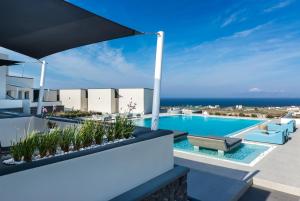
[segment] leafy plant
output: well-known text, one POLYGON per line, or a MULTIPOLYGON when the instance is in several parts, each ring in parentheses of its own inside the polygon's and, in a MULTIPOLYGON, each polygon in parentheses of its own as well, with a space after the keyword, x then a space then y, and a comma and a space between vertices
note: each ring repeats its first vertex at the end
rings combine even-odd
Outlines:
POLYGON ((69 150, 69 148, 72 142, 72 138, 74 137, 75 130, 76 129, 72 127, 68 127, 62 130, 64 131, 61 132, 60 141, 59 139, 59 144, 61 148, 64 152, 68 152, 69 150))
POLYGON ((95 123, 94 139, 96 143, 97 144, 101 144, 103 142, 103 138, 105 134, 105 129, 103 124, 99 122, 97 123, 95 123))
POLYGON ((46 134, 41 134, 40 136, 39 134, 38 140, 37 147, 39 151, 40 155, 41 158, 45 157, 47 155, 48 147, 48 139, 46 134))
POLYGON ((56 153, 57 148, 62 130, 58 128, 55 128, 55 129, 51 131, 51 132, 46 135, 48 144, 48 151, 50 155, 55 155, 56 153))
POLYGON ((20 161, 22 158, 22 142, 20 139, 20 141, 16 143, 12 143, 12 145, 10 149, 10 153, 14 160, 15 161, 20 161))
POLYGON ((94 139, 94 135, 95 125, 94 121, 85 121, 80 130, 80 136, 82 141, 82 145, 85 147, 91 146, 93 142, 94 139))

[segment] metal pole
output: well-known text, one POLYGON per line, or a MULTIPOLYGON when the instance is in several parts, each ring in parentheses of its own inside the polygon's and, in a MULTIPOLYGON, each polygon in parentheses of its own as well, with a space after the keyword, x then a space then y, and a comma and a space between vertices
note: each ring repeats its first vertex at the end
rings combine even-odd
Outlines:
POLYGON ((157 39, 156 58, 155 66, 154 81, 154 92, 153 96, 152 115, 152 119, 151 130, 155 130, 154 131, 158 129, 159 122, 160 102, 160 98, 161 78, 162 63, 163 53, 164 33, 163 31, 159 31, 158 33, 157 31, 157 39))
POLYGON ((41 71, 40 84, 39 95, 38 102, 37 111, 37 115, 40 115, 42 111, 42 105, 44 93, 45 76, 46 66, 46 62, 44 61, 42 61, 41 71))

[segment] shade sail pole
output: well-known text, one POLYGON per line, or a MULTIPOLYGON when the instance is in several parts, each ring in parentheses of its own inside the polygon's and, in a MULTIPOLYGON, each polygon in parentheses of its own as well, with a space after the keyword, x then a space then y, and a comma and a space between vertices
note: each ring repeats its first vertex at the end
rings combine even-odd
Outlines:
POLYGON ((38 99, 37 114, 38 115, 40 115, 42 111, 42 105, 44 93, 45 76, 46 70, 46 62, 44 61, 42 61, 41 71, 40 82, 39 96, 38 99))
POLYGON ((159 31, 158 33, 157 31, 157 39, 156 58, 155 66, 154 81, 154 92, 153 96, 152 115, 152 119, 151 130, 155 130, 154 131, 158 129, 159 121, 160 103, 160 99, 161 79, 162 63, 163 53, 164 33, 163 31, 159 31))

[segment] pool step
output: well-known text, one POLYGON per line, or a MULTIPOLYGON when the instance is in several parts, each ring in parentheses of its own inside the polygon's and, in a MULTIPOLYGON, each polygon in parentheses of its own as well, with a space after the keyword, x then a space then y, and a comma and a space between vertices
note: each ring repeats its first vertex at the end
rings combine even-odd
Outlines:
POLYGON ((175 140, 179 140, 187 138, 188 133, 186 132, 179 131, 173 130, 174 141, 175 140))

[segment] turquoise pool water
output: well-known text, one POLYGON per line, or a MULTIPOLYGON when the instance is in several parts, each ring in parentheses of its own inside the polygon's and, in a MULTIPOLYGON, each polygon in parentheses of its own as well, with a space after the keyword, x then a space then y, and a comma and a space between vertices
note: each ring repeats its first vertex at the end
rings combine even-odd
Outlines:
MULTIPOLYGON (((160 117, 159 126, 160 129, 165 129, 182 131, 187 132, 190 134, 202 136, 229 136, 247 128, 263 122, 260 120, 244 119, 230 118, 212 117, 196 116, 188 115, 178 115, 174 116, 168 116, 160 117)), ((136 121, 136 125, 140 126, 151 127, 151 118, 148 118, 136 121)))
POLYGON ((218 155, 218 152, 214 150, 200 148, 199 150, 194 150, 193 145, 189 143, 187 139, 183 139, 185 140, 176 141, 174 144, 174 149, 177 150, 193 153, 205 156, 207 156, 219 159, 227 160, 237 162, 245 164, 249 164, 253 161, 259 156, 271 148, 268 146, 242 143, 241 146, 229 152, 227 152, 222 156, 223 155, 218 155))

